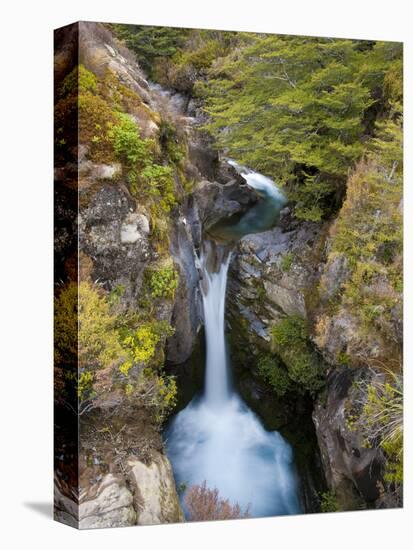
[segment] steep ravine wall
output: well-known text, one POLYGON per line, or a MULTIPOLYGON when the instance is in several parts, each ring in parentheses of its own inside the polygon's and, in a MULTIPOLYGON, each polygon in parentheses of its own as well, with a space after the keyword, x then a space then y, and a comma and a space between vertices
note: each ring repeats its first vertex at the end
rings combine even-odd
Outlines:
POLYGON ((359 381, 372 381, 382 376, 379 371, 366 367, 365 357, 383 357, 390 353, 386 337, 375 333, 365 336, 356 320, 344 306, 331 308, 329 298, 339 294, 349 275, 343 257, 328 261, 333 223, 320 224, 293 220, 288 206, 282 213, 279 226, 264 233, 244 237, 239 243, 233 257, 229 274, 227 305, 232 357, 239 390, 248 403, 259 413, 269 428, 281 430, 291 442, 317 439, 318 444, 296 448, 296 456, 303 483, 303 499, 309 503, 307 510, 318 510, 323 492, 330 491, 339 510, 349 510, 398 506, 398 496, 387 487, 384 478, 384 457, 382 451, 367 444, 363 433, 351 424, 351 415, 367 397, 359 388, 359 381), (308 328, 309 343, 324 361, 325 381, 320 390, 305 396, 295 390, 283 396, 277 396, 259 371, 258 365, 261 357, 275 354, 270 330, 287 318, 302 318, 308 328), (330 328, 325 332, 319 322, 320 318, 326 319, 330 328), (322 468, 323 476, 317 475, 322 468))
MULTIPOLYGON (((80 132, 80 142, 56 160, 55 183, 57 192, 56 207, 67 222, 56 235, 59 281, 64 282, 69 269, 77 277, 74 266, 79 262, 79 282, 99 289, 102 296, 112 297, 116 314, 124 319, 144 313, 154 323, 166 323, 174 329, 173 335, 162 336, 157 347, 158 363, 168 363, 170 374, 174 364, 178 387, 183 385, 179 366, 190 360, 195 348, 199 348, 202 319, 197 258, 203 227, 221 217, 243 210, 254 197, 237 190, 237 177, 230 169, 219 164, 216 152, 211 149, 204 136, 192 127, 198 121, 184 112, 182 98, 149 85, 132 54, 120 45, 102 24, 79 23, 79 61, 90 76, 95 75, 103 91, 93 95, 86 91, 87 101, 110 101, 120 85, 127 99, 126 113, 138 126, 142 139, 152 139, 159 157, 163 149, 161 124, 177 129, 172 143, 182 151, 183 158, 174 170, 175 194, 180 197, 179 203, 157 223, 164 234, 160 241, 148 203, 131 193, 124 165, 102 147, 96 155, 96 143, 83 139, 85 132, 80 132), (145 297, 145 274, 155 272, 163 265, 174 266, 179 284, 172 295, 157 297, 152 303, 142 302, 145 297), (65 203, 66 194, 77 192, 80 211, 77 219, 65 203), (71 229, 75 219, 77 224, 79 252, 78 259, 71 229), (190 180, 193 188, 184 190, 190 180)), ((116 369, 98 379, 98 397, 93 399, 80 418, 79 484, 74 473, 68 470, 68 452, 63 439, 56 444, 55 511, 56 519, 81 528, 110 527, 140 524, 154 524, 184 521, 171 466, 165 454, 159 424, 140 398, 126 394, 119 382, 119 373, 116 369)), ((77 30, 69 26, 59 32, 55 59, 57 100, 62 82, 76 67, 77 30)), ((128 373, 129 385, 138 384, 141 371, 134 365, 128 373)), ((66 422, 78 422, 75 415, 64 412, 66 422)), ((91 121, 80 119, 88 131, 91 121)))

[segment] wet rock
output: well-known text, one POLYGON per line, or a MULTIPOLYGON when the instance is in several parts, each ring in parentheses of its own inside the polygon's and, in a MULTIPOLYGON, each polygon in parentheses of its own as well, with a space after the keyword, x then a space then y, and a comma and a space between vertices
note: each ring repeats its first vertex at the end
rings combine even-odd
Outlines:
POLYGON ((257 196, 255 192, 246 186, 240 186, 235 180, 231 183, 224 185, 217 182, 203 180, 196 185, 194 192, 194 198, 198 206, 200 218, 202 222, 204 230, 206 230, 222 219, 229 217, 237 213, 245 211, 247 206, 256 202, 257 196))
POLYGON ((261 233, 243 237, 239 243, 231 263, 227 295, 230 324, 239 325, 239 317, 247 323, 246 334, 252 333, 260 337, 259 343, 252 341, 250 343, 257 353, 262 345, 267 346, 270 339, 268 330, 270 326, 287 315, 298 315, 305 318, 310 316, 310 296, 319 279, 319 256, 323 246, 325 231, 323 226, 310 223, 303 223, 294 230, 285 231, 280 227, 261 233))
POLYGON ((79 507, 74 495, 70 495, 70 497, 66 494, 67 490, 65 491, 60 482, 60 481, 57 475, 54 484, 54 517, 56 520, 72 527, 78 527, 79 507))
POLYGON ((60 491, 58 483, 55 486, 55 515, 56 519, 68 525, 82 529, 129 526, 136 524, 136 512, 133 505, 133 495, 126 486, 123 478, 119 475, 107 474, 93 488, 90 492, 83 492, 78 505, 74 499, 70 499, 60 491))
POLYGON ((236 169, 223 158, 220 163, 217 176, 217 180, 222 183, 226 184, 234 181, 238 184, 242 186, 246 186, 246 181, 236 169))
POLYGON ((91 181, 98 180, 112 180, 121 173, 121 166, 119 163, 107 164, 96 164, 89 160, 83 160, 79 162, 79 167, 78 171, 80 177, 85 178, 91 181))
POLYGON ((325 266, 320 281, 320 286, 322 290, 322 297, 323 301, 327 301, 333 297, 340 289, 349 276, 350 272, 347 259, 344 255, 338 254, 331 257, 331 258, 325 266))
POLYGON ((179 272, 179 281, 175 296, 171 322, 175 329, 174 335, 167 340, 167 360, 174 364, 184 363, 190 356, 193 350, 202 319, 202 300, 199 287, 199 270, 196 247, 200 240, 199 234, 201 225, 197 212, 196 206, 192 203, 183 209, 182 214, 173 225, 173 229, 170 239, 170 250, 173 257, 175 266, 179 272))
POLYGON ((195 167, 198 174, 198 179, 206 178, 213 181, 216 177, 219 166, 219 160, 217 152, 212 147, 210 138, 204 134, 197 132, 192 134, 188 142, 188 157, 191 164, 195 167))

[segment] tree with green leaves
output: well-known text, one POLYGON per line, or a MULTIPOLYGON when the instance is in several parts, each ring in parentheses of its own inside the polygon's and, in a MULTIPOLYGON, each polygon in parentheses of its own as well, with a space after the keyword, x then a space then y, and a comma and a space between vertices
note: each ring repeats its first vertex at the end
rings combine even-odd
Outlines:
POLYGON ((126 46, 132 50, 137 56, 143 69, 150 75, 154 67, 155 60, 159 58, 168 58, 173 56, 184 44, 189 32, 189 29, 166 27, 116 24, 112 26, 116 35, 125 42, 126 46))
POLYGON ((363 156, 366 142, 374 130, 374 121, 389 109, 389 94, 393 93, 392 85, 400 80, 401 61, 401 45, 393 43, 375 43, 352 40, 287 36, 249 35, 242 45, 223 58, 217 60, 210 69, 207 83, 199 83, 195 91, 203 98, 210 121, 207 127, 217 138, 218 146, 239 161, 274 178, 279 183, 285 186, 289 196, 296 204, 296 217, 317 221, 337 210, 345 193, 345 184, 349 168, 363 156))

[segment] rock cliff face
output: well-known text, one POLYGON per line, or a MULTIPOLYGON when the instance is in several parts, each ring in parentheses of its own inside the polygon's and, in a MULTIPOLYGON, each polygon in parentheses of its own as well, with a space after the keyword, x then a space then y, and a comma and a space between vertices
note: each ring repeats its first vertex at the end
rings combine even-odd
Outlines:
POLYGON ((60 490, 58 483, 55 490, 56 506, 56 518, 64 523, 84 529, 127 526, 134 525, 150 525, 168 523, 182 522, 184 518, 176 491, 174 478, 171 466, 167 458, 163 454, 154 451, 151 460, 148 464, 138 460, 133 455, 128 458, 122 474, 109 473, 100 477, 99 481, 89 490, 81 495, 78 506, 74 506, 73 501, 65 496, 60 490))
MULTIPOLYGON (((384 488, 382 483, 383 457, 381 451, 373 448, 366 448, 362 434, 351 428, 348 419, 348 413, 363 397, 357 386, 357 381, 372 373, 367 373, 362 369, 352 370, 343 366, 332 369, 327 380, 326 394, 318 399, 315 405, 313 416, 320 450, 328 485, 333 490, 342 510, 348 510, 369 507, 382 507, 385 501, 383 497, 384 488)), ((387 504, 392 505, 387 497, 387 504)))
MULTIPOLYGON (((145 287, 145 273, 158 271, 160 265, 171 265, 178 274, 178 283, 172 297, 160 297, 149 306, 151 319, 168 323, 174 330, 173 335, 160 338, 161 354, 172 370, 174 365, 184 365, 198 346, 202 317, 197 254, 205 228, 221 217, 244 210, 256 197, 240 186, 237 174, 227 167, 223 168, 207 137, 197 129, 199 119, 195 109, 182 96, 161 89, 146 80, 133 55, 115 40, 109 30, 100 24, 80 23, 78 41, 72 27, 67 27, 57 39, 55 62, 56 81, 61 82, 75 67, 77 57, 74 53, 79 45, 79 64, 103 82, 111 78, 106 94, 115 94, 117 85, 123 86, 124 94, 131 99, 127 107, 127 115, 138 124, 141 139, 152 139, 159 156, 164 146, 161 127, 170 124, 177 130, 172 143, 183 151, 183 161, 174 174, 175 193, 180 196, 179 204, 155 226, 148 204, 132 194, 121 162, 91 154, 91 144, 80 140, 69 153, 70 160, 57 165, 55 173, 59 219, 68 221, 57 232, 56 249, 59 259, 57 276, 64 280, 68 272, 76 279, 76 235, 78 239, 79 280, 99 286, 108 296, 116 296, 116 310, 125 315, 140 315, 145 287), (156 229, 163 232, 162 241, 156 235, 156 229), (190 180, 194 189, 184 191, 190 180), (70 208, 79 206, 79 216, 70 208)), ((64 522, 81 528, 110 527, 139 524, 144 525, 183 521, 171 465, 165 455, 159 427, 140 402, 122 392, 117 380, 105 380, 105 390, 90 406, 80 422, 79 499, 73 478, 72 489, 69 479, 76 472, 67 472, 67 448, 58 449, 55 491, 56 517, 64 522)), ((183 367, 176 370, 179 392, 188 373, 183 367)), ((129 372, 130 383, 137 382, 140 375, 135 366, 129 372)))
MULTIPOLYGON (((307 222, 286 227, 283 221, 280 226, 266 232, 245 237, 239 242, 235 256, 231 264, 228 297, 230 318, 234 319, 239 311, 250 322, 252 330, 252 338, 261 338, 256 342, 269 341, 268 327, 276 320, 284 316, 298 315, 307 318, 310 314, 309 304, 312 299, 312 292, 316 285, 320 276, 319 267, 325 236, 325 227, 307 222)), ((288 213, 284 212, 284 221, 288 213)))
MULTIPOLYGON (((351 412, 359 412, 367 398, 358 385, 360 380, 373 380, 381 376, 379 372, 366 366, 365 358, 398 357, 400 353, 400 335, 397 322, 380 332, 372 330, 368 333, 361 327, 359 318, 351 308, 343 303, 333 306, 349 276, 349 269, 344 256, 329 255, 331 244, 331 224, 300 223, 291 218, 288 209, 283 210, 279 227, 264 233, 244 237, 238 244, 231 265, 228 286, 228 312, 232 354, 240 392, 255 410, 259 412, 269 427, 282 430, 294 424, 294 418, 301 418, 300 425, 295 427, 296 434, 303 428, 303 418, 312 416, 319 448, 311 450, 321 462, 327 485, 336 498, 339 509, 347 510, 371 507, 396 507, 397 497, 386 491, 384 477, 384 459, 382 451, 367 446, 364 434, 351 426, 351 412), (260 356, 272 351, 270 329, 284 319, 297 316, 307 321, 311 346, 325 358, 327 371, 325 388, 308 401, 303 401, 299 395, 289 399, 275 396, 261 376, 257 364, 260 356)), ((311 473, 301 470, 304 481, 304 491, 308 497, 307 481, 314 486, 311 473)), ((313 486, 311 503, 317 502, 317 496, 313 486)), ((306 429, 307 436, 313 428, 310 422, 306 429)), ((323 491, 321 482, 318 486, 318 492, 323 491)), ((400 314, 394 314, 395 319, 400 319, 400 314)), ((296 454, 300 461, 300 450, 296 454)))

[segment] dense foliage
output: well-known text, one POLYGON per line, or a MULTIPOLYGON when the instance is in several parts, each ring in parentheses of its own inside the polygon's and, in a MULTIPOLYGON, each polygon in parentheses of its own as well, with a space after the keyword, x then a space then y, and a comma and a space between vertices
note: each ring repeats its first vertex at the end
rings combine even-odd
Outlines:
POLYGON ((189 30, 185 29, 166 27, 145 26, 118 24, 113 24, 112 28, 116 35, 125 42, 128 48, 135 52, 144 70, 151 75, 158 59, 166 59, 172 57, 182 48, 189 33, 189 30))
POLYGON ((80 414, 89 409, 92 403, 113 388, 118 387, 128 396, 132 395, 152 410, 155 420, 161 421, 170 408, 175 404, 177 388, 174 378, 163 374, 162 363, 158 356, 163 340, 174 333, 167 321, 143 321, 135 316, 126 316, 116 312, 116 300, 104 293, 99 287, 88 282, 82 282, 78 285, 71 283, 61 289, 56 298, 55 311, 56 362, 59 375, 65 385, 76 385, 79 403, 80 414), (78 359, 79 375, 68 367, 68 362, 78 359))
POLYGON ((177 273, 173 267, 167 267, 161 267, 152 273, 150 277, 150 283, 151 293, 152 297, 157 298, 173 298, 178 284, 178 278, 177 273))
POLYGON ((327 491, 321 494, 321 504, 320 506, 321 512, 325 513, 336 512, 340 510, 335 493, 332 491, 327 491))
POLYGON ((217 61, 211 69, 207 85, 200 84, 198 91, 205 99, 207 111, 211 118, 209 129, 217 135, 220 146, 226 148, 231 156, 263 172, 286 186, 290 197, 296 204, 295 212, 298 217, 316 221, 336 210, 345 194, 345 184, 348 170, 366 151, 365 142, 374 134, 373 121, 389 111, 392 92, 384 83, 399 79, 401 48, 400 44, 384 43, 365 43, 358 41, 301 37, 258 36, 247 40, 242 48, 217 61))
POLYGON ((131 193, 140 200, 144 199, 150 210, 154 224, 175 206, 179 199, 179 192, 175 187, 174 173, 181 168, 182 154, 172 148, 171 141, 161 136, 165 151, 157 144, 155 139, 145 137, 134 116, 144 111, 146 118, 157 120, 161 128, 168 126, 170 135, 173 130, 171 123, 159 121, 158 114, 150 111, 137 94, 119 82, 109 70, 103 78, 99 78, 93 73, 81 65, 76 67, 66 77, 60 86, 59 99, 56 105, 56 134, 57 156, 67 157, 77 144, 78 135, 73 126, 73 117, 78 106, 79 141, 82 145, 87 146, 89 158, 96 162, 110 163, 120 160, 122 172, 126 179, 131 193))
POLYGON ((222 31, 185 29, 165 27, 156 27, 132 25, 113 25, 114 32, 137 56, 139 62, 149 76, 164 85, 185 93, 192 93, 195 85, 199 80, 208 77, 208 70, 214 63, 216 59, 229 53, 231 48, 237 44, 240 33, 222 31))
POLYGON ((292 381, 289 376, 287 370, 278 357, 272 354, 262 354, 258 360, 258 371, 261 377, 270 384, 277 396, 282 397, 292 388, 292 381))
POLYGON ((375 123, 387 119, 393 101, 401 98, 402 66, 402 47, 400 43, 239 33, 220 31, 164 29, 123 25, 114 29, 137 54, 142 63, 150 68, 151 76, 163 84, 199 97, 209 118, 207 127, 217 140, 217 146, 239 161, 268 175, 286 187, 290 199, 296 203, 296 217, 316 221, 337 211, 345 194, 348 170, 363 156, 375 134, 375 123), (159 40, 159 55, 155 55, 155 49, 159 40))
POLYGON ((370 150, 363 161, 359 164, 349 178, 346 199, 332 232, 332 255, 343 255, 346 259, 351 275, 344 287, 344 294, 341 298, 342 302, 352 309, 359 318, 366 330, 386 328, 387 335, 392 336, 391 324, 393 312, 402 308, 402 280, 403 276, 402 251, 403 228, 401 203, 402 197, 402 133, 400 111, 396 109, 393 119, 389 119, 379 125, 376 138, 372 141, 370 150))
MULTIPOLYGON (((324 385, 324 364, 321 358, 311 345, 309 339, 308 327, 304 319, 297 316, 292 316, 285 318, 273 326, 271 330, 272 341, 274 350, 280 357, 287 368, 288 376, 291 380, 300 389, 308 391, 314 394, 318 390, 324 385)), ((274 363, 273 370, 273 377, 277 371, 277 378, 279 380, 279 366, 274 363)), ((281 382, 277 380, 277 388, 281 382)))

